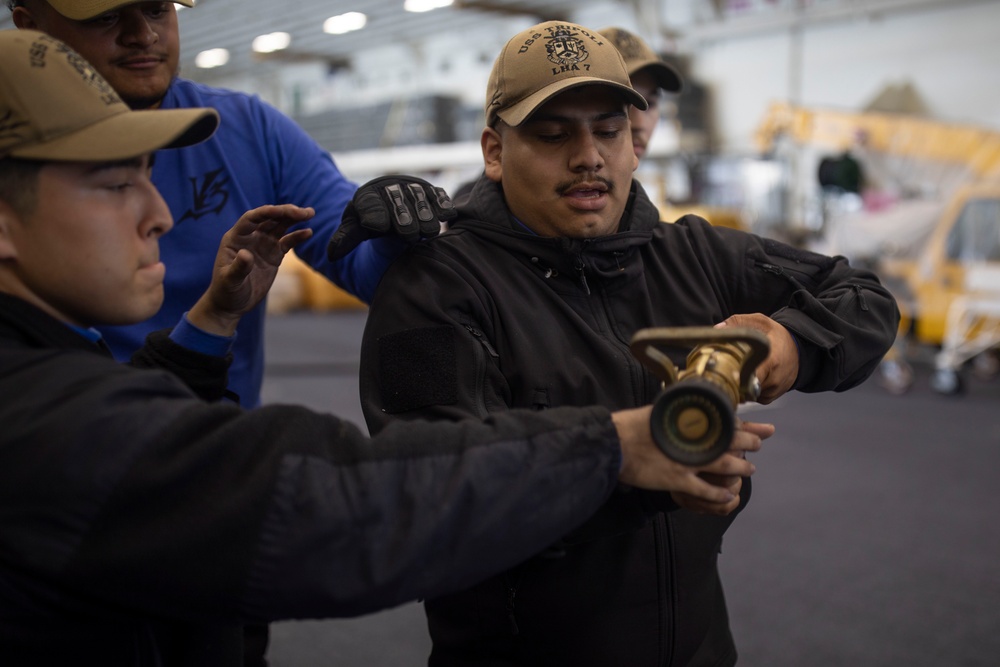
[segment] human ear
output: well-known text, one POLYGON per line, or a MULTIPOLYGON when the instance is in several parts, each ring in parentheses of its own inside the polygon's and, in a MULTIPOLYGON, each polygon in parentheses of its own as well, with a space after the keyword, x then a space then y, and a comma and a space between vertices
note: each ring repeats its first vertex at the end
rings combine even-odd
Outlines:
POLYGON ((38 22, 28 8, 22 6, 18 6, 12 9, 12 19, 15 26, 19 29, 41 30, 38 22))
POLYGON ((17 224, 21 224, 20 218, 13 208, 6 201, 0 200, 0 261, 15 259, 17 257, 17 253, 13 238, 12 229, 13 225, 17 224))
POLYGON ((481 138, 481 144, 484 160, 486 176, 491 180, 498 183, 501 182, 502 170, 502 137, 495 129, 488 127, 483 130, 481 138))

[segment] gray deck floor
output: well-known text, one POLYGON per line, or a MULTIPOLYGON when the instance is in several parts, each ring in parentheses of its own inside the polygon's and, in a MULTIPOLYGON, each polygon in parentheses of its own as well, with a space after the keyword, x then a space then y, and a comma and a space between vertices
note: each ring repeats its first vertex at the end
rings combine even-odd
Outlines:
MULTIPOLYGON (((1000 382, 971 382, 965 397, 948 397, 932 393, 923 368, 911 393, 890 396, 871 381, 846 394, 790 394, 772 405, 744 414, 744 418, 775 423, 778 432, 753 459, 757 466, 752 501, 727 534, 721 563, 742 667, 994 667, 1000 663, 1000 522, 995 505, 1000 463, 1000 382)), ((296 313, 271 317, 268 326, 268 368, 264 389, 264 402, 294 402, 334 412, 364 426, 357 395, 357 362, 365 312, 339 311, 327 314, 296 313)), ((269 657, 272 667, 413 667, 426 664, 429 642, 420 605, 413 604, 355 619, 274 623, 269 657)))

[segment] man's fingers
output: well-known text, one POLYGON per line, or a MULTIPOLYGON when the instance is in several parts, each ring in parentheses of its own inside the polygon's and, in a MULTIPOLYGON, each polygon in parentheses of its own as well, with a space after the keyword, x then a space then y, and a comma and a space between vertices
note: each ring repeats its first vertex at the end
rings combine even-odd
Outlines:
POLYGON ((361 186, 353 199, 356 217, 361 226, 377 235, 385 234, 391 231, 404 239, 409 241, 436 236, 440 232, 441 224, 455 218, 457 214, 450 198, 444 190, 416 177, 404 176, 385 176, 373 180, 361 186))
POLYGON ((706 501, 688 494, 678 492, 674 492, 670 495, 678 505, 684 508, 697 513, 725 516, 736 510, 741 501, 738 495, 727 502, 721 503, 706 501))
POLYGON ((733 476, 748 477, 752 475, 756 469, 754 465, 745 459, 733 454, 725 454, 707 465, 698 468, 699 471, 723 476, 733 476))
POLYGON ((299 224, 312 218, 316 212, 311 208, 287 204, 285 205, 268 205, 259 207, 246 212, 237 222, 233 229, 235 233, 241 236, 248 236, 258 232, 268 234, 284 234, 289 227, 299 224))
MULTIPOLYGON (((346 256, 361 243, 372 237, 372 232, 362 226, 355 206, 353 202, 349 202, 342 216, 342 221, 328 243, 327 250, 327 256, 330 261, 336 261, 346 256)), ((381 202, 375 195, 378 205, 378 209, 384 212, 381 202)), ((388 218, 384 217, 384 223, 388 229, 388 218)))
POLYGON ((349 218, 353 218, 353 222, 368 230, 381 234, 388 232, 393 227, 390 218, 390 212, 382 198, 377 192, 371 189, 365 189, 357 192, 353 200, 348 206, 342 218, 342 225, 352 222, 349 218))
POLYGON ((305 228, 288 233, 282 236, 279 242, 282 252, 286 253, 308 239, 313 235, 313 230, 309 228, 305 228))
POLYGON ((409 193, 414 203, 417 221, 420 223, 425 223, 429 221, 436 221, 436 217, 431 208, 427 195, 422 186, 416 183, 410 183, 408 186, 409 193))
POLYGON ((741 420, 738 425, 739 430, 751 433, 762 439, 766 439, 774 435, 776 429, 774 425, 769 423, 764 423, 744 421, 741 420))
POLYGON ((419 227, 415 223, 414 217, 411 213, 402 187, 398 184, 392 184, 385 187, 385 192, 388 198, 392 217, 392 222, 397 233, 403 237, 413 236, 419 231, 419 227))
POLYGON ((267 205, 261 206, 246 212, 243 217, 248 219, 256 224, 260 224, 269 220, 286 221, 290 224, 301 222, 310 218, 315 214, 315 210, 310 207, 303 207, 292 204, 282 204, 278 205, 267 205))
POLYGON ((253 253, 246 249, 238 250, 229 266, 225 270, 225 274, 226 280, 232 284, 236 284, 244 280, 250 274, 254 264, 254 257, 253 253))
POLYGON ((438 212, 432 204, 430 196, 437 196, 433 193, 429 193, 420 185, 412 182, 408 187, 410 194, 414 202, 419 229, 420 236, 426 238, 435 236, 439 233, 441 225, 438 212))
POLYGON ((432 186, 434 196, 434 200, 439 217, 442 222, 447 222, 457 217, 457 211, 452 200, 444 189, 436 186, 432 186))
POLYGON ((726 504, 731 502, 738 498, 732 491, 725 487, 713 485, 697 476, 691 476, 680 492, 688 495, 705 502, 711 503, 726 504))

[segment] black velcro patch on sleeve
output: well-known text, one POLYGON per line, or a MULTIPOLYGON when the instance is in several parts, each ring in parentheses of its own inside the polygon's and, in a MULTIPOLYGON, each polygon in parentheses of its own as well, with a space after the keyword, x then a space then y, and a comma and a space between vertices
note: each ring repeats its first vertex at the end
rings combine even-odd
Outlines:
POLYGON ((446 325, 407 330, 383 336, 378 339, 379 360, 378 375, 381 396, 384 410, 389 413, 398 413, 435 405, 454 405, 457 401, 457 367, 454 330, 446 325))

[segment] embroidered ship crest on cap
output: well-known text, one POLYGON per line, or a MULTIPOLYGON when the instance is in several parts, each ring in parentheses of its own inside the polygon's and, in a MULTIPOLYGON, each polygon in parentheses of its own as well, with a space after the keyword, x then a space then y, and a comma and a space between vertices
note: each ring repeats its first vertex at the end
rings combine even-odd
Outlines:
POLYGON ((584 42, 576 37, 577 33, 572 32, 570 28, 561 25, 546 29, 552 34, 545 46, 549 61, 562 67, 572 66, 581 63, 587 59, 589 55, 584 42))

